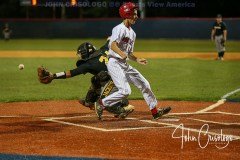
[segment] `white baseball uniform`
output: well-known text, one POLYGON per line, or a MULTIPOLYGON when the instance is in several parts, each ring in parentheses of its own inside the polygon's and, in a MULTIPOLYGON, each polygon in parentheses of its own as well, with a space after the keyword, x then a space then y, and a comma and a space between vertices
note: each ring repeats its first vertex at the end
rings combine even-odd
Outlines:
POLYGON ((123 99, 124 98, 131 94, 131 89, 129 83, 131 83, 135 85, 142 92, 143 96, 149 107, 151 109, 155 108, 157 105, 157 100, 150 87, 150 85, 148 81, 134 68, 125 61, 127 60, 123 60, 120 55, 111 50, 111 46, 112 42, 116 41, 118 43, 118 47, 127 55, 128 55, 133 52, 134 44, 136 37, 136 33, 130 28, 132 27, 128 28, 123 24, 125 23, 122 23, 113 28, 112 33, 109 44, 109 60, 107 65, 108 71, 114 83, 118 89, 118 91, 110 95, 103 99, 102 100, 103 105, 106 106, 111 106, 117 103, 123 99))

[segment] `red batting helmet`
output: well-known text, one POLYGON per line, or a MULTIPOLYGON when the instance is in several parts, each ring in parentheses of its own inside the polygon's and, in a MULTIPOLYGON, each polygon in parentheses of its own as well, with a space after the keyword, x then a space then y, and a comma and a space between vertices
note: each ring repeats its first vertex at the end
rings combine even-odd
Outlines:
POLYGON ((137 7, 134 3, 130 2, 126 2, 128 3, 124 3, 119 9, 119 12, 120 16, 124 19, 131 19, 134 14, 134 9, 138 9, 138 5, 137 7))

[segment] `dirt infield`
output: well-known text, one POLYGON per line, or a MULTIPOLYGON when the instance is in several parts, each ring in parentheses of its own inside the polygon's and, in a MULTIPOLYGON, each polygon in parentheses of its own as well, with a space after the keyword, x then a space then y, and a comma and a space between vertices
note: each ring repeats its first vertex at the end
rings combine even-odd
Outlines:
POLYGON ((160 107, 169 105, 174 107, 170 115, 164 117, 157 121, 151 121, 151 115, 144 101, 140 100, 130 101, 137 108, 126 120, 120 120, 115 118, 110 114, 105 111, 103 121, 97 120, 94 112, 82 106, 76 101, 55 101, 0 103, 0 120, 1 124, 0 139, 0 149, 1 153, 29 155, 40 155, 72 157, 98 157, 114 159, 205 159, 207 154, 208 159, 212 159, 218 157, 218 159, 240 159, 240 140, 233 140, 228 142, 223 140, 225 135, 231 135, 230 138, 240 138, 240 116, 239 103, 235 103, 227 102, 210 111, 201 113, 196 112, 213 104, 212 102, 191 102, 179 101, 181 102, 167 101, 159 102, 160 107), (209 129, 208 134, 204 135, 206 128, 203 128, 202 135, 200 129, 205 124, 209 124, 209 129), (215 136, 215 142, 208 138, 215 136), (198 138, 200 134, 200 139, 194 141, 194 137, 198 138), (185 125, 177 129, 180 124, 185 125), (172 138, 173 132, 175 137, 180 138, 172 138), (226 148, 220 149, 216 147, 225 147, 226 148), (222 138, 216 139, 217 136, 222 138), (180 136, 184 136, 183 140, 180 136))
MULTIPOLYGON (((76 57, 75 51, 0 51, 0 57, 10 57, 8 58, 15 57, 23 58, 34 57, 49 57, 47 58, 53 57, 57 57, 61 58, 65 57, 69 57, 71 58, 76 57)), ((217 57, 216 53, 210 53, 212 52, 207 53, 203 53, 185 52, 135 52, 136 56, 140 57, 149 58, 189 58, 208 59, 213 59, 217 57)), ((225 59, 228 60, 240 60, 240 53, 230 52, 232 53, 226 53, 225 55, 225 59)))

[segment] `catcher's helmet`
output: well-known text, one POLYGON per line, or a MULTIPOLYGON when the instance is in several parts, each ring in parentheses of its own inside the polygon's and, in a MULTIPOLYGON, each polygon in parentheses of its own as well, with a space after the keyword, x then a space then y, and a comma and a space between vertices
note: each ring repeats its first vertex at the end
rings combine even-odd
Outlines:
POLYGON ((96 47, 91 44, 92 43, 86 42, 82 44, 78 47, 77 52, 77 54, 80 60, 87 60, 91 54, 92 54, 96 51, 96 47))
POLYGON ((119 13, 121 17, 121 18, 126 19, 131 19, 133 17, 134 13, 134 9, 138 9, 138 6, 135 5, 135 3, 129 2, 128 3, 124 3, 119 9, 119 13))

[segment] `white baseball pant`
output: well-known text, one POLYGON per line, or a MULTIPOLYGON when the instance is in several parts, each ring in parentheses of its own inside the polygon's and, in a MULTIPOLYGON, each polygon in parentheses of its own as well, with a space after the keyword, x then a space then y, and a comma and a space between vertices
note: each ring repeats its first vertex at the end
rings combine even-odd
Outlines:
POLYGON ((110 95, 103 99, 102 100, 104 106, 112 106, 117 103, 124 98, 125 98, 131 94, 131 89, 129 83, 131 83, 137 87, 142 93, 144 98, 150 109, 150 110, 156 107, 157 105, 157 100, 154 94, 151 89, 149 82, 143 77, 141 73, 134 68, 128 64, 123 60, 116 58, 110 58, 108 63, 107 65, 108 71, 114 83, 118 89, 118 91, 110 95))

